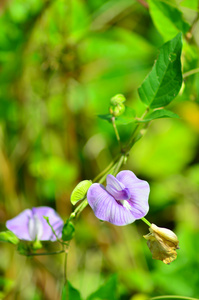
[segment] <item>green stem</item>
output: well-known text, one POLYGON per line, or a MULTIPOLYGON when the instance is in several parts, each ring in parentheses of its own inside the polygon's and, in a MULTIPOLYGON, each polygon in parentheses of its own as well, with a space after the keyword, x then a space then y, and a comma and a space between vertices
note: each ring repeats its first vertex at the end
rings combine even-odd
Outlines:
MULTIPOLYGON (((136 142, 142 137, 145 131, 144 128, 145 128, 149 125, 144 123, 140 123, 135 126, 137 127, 135 127, 131 137, 130 141, 127 146, 123 149, 123 153, 127 154, 131 149, 136 142)), ((149 112, 149 108, 148 106, 139 120, 142 121, 147 113, 149 112)))
POLYGON ((41 256, 54 255, 62 253, 64 253, 67 251, 63 250, 59 250, 61 251, 49 252, 35 253, 30 253, 32 252, 26 253, 21 253, 21 255, 28 256, 41 256))
POLYGON ((47 222, 51 229, 53 233, 56 237, 58 243, 59 242, 62 246, 63 244, 68 245, 68 244, 59 239, 59 238, 56 233, 54 229, 51 224, 50 225, 49 218, 44 216, 43 215, 44 218, 47 222))
POLYGON ((119 144, 121 150, 121 142, 118 130, 117 131, 117 127, 115 121, 115 117, 112 117, 111 120, 115 133, 117 140, 119 144))
POLYGON ((71 219, 75 219, 77 216, 78 215, 81 213, 88 204, 87 198, 85 199, 78 205, 74 211, 75 212, 72 212, 69 218, 69 222, 71 219))
POLYGON ((118 155, 104 170, 98 175, 94 178, 93 182, 98 182, 100 178, 104 177, 102 176, 108 173, 109 171, 114 165, 118 160, 118 159, 120 156, 118 155))
POLYGON ((193 69, 183 74, 183 79, 197 73, 199 73, 199 68, 195 68, 197 69, 193 69))
POLYGON ((151 223, 145 218, 144 217, 140 219, 145 223, 150 227, 151 227, 151 223))
POLYGON ((186 300, 199 300, 199 299, 190 297, 182 296, 170 295, 167 295, 163 296, 159 296, 151 298, 149 299, 152 300, 160 300, 158 299, 162 300, 165 299, 165 300, 169 299, 173 299, 186 300))
POLYGON ((67 263, 68 253, 69 252, 65 251, 64 262, 64 284, 68 283, 67 282, 67 263))
POLYGON ((126 158, 126 155, 121 155, 120 159, 118 161, 115 165, 112 173, 114 176, 117 174, 124 162, 126 158))

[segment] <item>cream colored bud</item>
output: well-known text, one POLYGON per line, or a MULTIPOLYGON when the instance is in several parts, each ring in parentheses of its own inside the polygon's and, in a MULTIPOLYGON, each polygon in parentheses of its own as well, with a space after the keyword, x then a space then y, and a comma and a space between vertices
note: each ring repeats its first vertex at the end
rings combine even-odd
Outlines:
POLYGON ((179 242, 177 237, 175 233, 168 229, 159 227, 154 224, 153 223, 149 229, 150 233, 148 234, 143 237, 147 240, 147 244, 152 254, 152 258, 154 259, 161 260, 166 264, 168 264, 175 260, 177 258, 177 254, 176 249, 179 249, 179 245, 178 247, 179 242))

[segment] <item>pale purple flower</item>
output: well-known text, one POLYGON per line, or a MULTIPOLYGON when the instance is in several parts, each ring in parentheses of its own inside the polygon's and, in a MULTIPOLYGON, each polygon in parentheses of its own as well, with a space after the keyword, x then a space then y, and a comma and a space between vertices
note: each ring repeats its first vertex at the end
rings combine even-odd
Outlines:
POLYGON ((15 234, 18 238, 22 240, 33 241, 37 240, 44 241, 55 241, 56 238, 47 222, 44 218, 44 216, 49 218, 49 221, 55 232, 60 239, 62 235, 63 224, 64 225, 63 221, 53 208, 48 207, 42 206, 44 207, 35 207, 31 209, 27 209, 22 212, 18 215, 12 219, 6 222, 6 227, 15 234))
POLYGON ((126 170, 118 173, 116 177, 112 175, 108 174, 106 180, 107 184, 106 187, 98 183, 94 183, 88 190, 87 195, 88 202, 95 214, 100 220, 107 221, 115 225, 121 226, 126 225, 133 222, 137 219, 144 217, 147 213, 149 209, 148 200, 150 190, 148 182, 138 179, 134 173, 130 171, 126 170))

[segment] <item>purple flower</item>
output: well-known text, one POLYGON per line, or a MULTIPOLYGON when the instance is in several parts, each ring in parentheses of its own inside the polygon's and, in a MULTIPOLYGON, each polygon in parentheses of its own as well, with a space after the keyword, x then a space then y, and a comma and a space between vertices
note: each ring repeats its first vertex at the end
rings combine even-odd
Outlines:
POLYGON ((47 222, 43 216, 48 217, 50 223, 58 237, 61 238, 62 234, 62 229, 64 224, 63 221, 53 208, 42 206, 44 207, 35 207, 31 209, 27 209, 22 212, 14 218, 6 222, 6 227, 15 234, 18 238, 22 240, 33 241, 38 240, 43 241, 47 240, 54 241, 57 239, 56 238, 47 222))
POLYGON ((121 226, 126 225, 133 222, 137 219, 144 217, 147 213, 149 209, 148 200, 150 190, 148 182, 138 179, 133 172, 125 170, 118 173, 116 178, 112 175, 107 175, 106 182, 107 182, 106 189, 102 184, 95 183, 88 189, 87 196, 88 202, 91 207, 95 213, 96 217, 104 221, 107 221, 115 225, 121 226))

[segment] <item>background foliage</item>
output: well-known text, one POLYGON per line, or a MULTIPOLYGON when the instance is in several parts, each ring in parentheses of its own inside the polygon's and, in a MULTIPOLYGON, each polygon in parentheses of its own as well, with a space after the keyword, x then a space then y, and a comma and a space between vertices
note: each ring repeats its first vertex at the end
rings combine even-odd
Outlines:
MULTIPOLYGON (((68 260, 68 277, 73 286, 79 290, 83 299, 97 299, 98 293, 93 294, 107 279, 111 291, 115 290, 116 295, 110 294, 107 299, 118 299, 145 300, 150 297, 168 294, 199 297, 198 253, 199 247, 199 198, 199 102, 198 97, 199 77, 197 73, 186 73, 198 67, 199 42, 198 1, 192 0, 145 1, 125 0, 47 0, 5 0, 0 2, 0 220, 0 230, 4 230, 6 220, 13 217, 26 208, 43 205, 54 207, 65 220, 72 210, 69 199, 71 192, 80 180, 91 179, 107 166, 118 151, 118 145, 111 125, 96 116, 108 112, 110 98, 119 92, 126 96, 128 106, 136 109, 138 116, 146 109, 139 99, 137 90, 152 67, 162 44, 172 38, 179 32, 183 32, 183 44, 182 61, 184 77, 184 84, 178 96, 168 107, 179 115, 181 119, 160 119, 152 122, 145 136, 134 147, 125 168, 134 171, 138 177, 149 181, 151 187, 150 202, 150 209, 147 219, 159 226, 169 228, 175 231, 181 241, 177 260, 168 266, 159 261, 153 261, 142 235, 147 234, 148 228, 139 221, 128 226, 118 227, 98 221, 89 207, 85 209, 77 223, 75 238, 71 245, 68 260)), ((1 243, 0 254, 0 298, 21 300, 60 299, 63 256, 28 258, 19 255, 13 246, 1 243)), ((132 128, 120 125, 119 130, 124 141, 128 139, 132 128)), ((50 244, 46 242, 45 247, 51 250, 60 247, 56 243, 50 244)))

